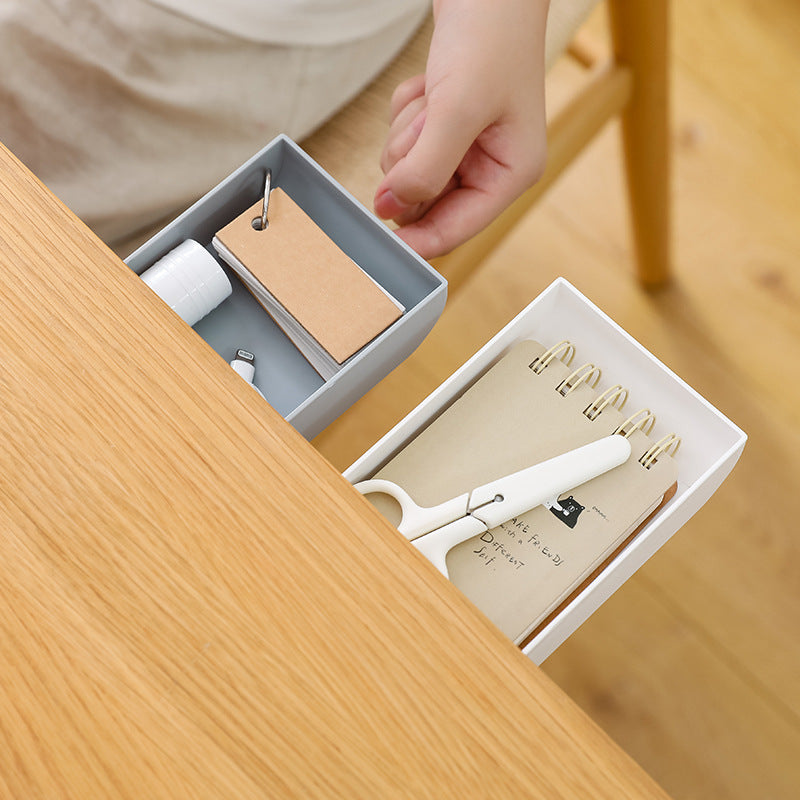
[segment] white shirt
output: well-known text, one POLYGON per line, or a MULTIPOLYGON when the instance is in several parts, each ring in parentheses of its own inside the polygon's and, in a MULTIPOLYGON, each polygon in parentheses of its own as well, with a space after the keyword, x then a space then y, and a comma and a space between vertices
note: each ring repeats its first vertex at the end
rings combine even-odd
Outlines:
POLYGON ((154 3, 188 18, 252 41, 291 45, 331 45, 367 37, 409 15, 420 11, 429 4, 429 0, 149 0, 154 3))

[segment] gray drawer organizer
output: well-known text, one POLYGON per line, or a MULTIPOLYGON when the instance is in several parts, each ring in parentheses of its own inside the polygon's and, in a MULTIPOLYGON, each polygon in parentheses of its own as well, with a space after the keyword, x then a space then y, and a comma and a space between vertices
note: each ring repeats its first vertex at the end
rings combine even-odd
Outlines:
POLYGON ((272 169, 272 186, 280 186, 349 257, 403 304, 407 311, 399 320, 351 358, 333 378, 324 382, 225 264, 221 264, 233 283, 233 294, 193 329, 228 363, 240 347, 256 355, 256 383, 271 405, 305 437, 313 437, 413 352, 433 326, 445 306, 447 282, 328 175, 290 139, 282 134, 127 258, 126 263, 138 275, 188 237, 200 242, 216 257, 211 242, 214 233, 263 197, 265 168, 272 169))

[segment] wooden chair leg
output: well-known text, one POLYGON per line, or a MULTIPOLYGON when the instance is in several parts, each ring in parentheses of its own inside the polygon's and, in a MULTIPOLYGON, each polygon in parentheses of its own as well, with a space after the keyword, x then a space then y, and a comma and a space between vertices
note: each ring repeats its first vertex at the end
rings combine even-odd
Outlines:
POLYGON ((670 196, 669 187, 670 165, 668 60, 668 0, 608 0, 615 59, 631 68, 633 76, 632 98, 622 115, 624 152, 633 232, 639 279, 646 287, 655 287, 668 282, 670 273, 670 196))

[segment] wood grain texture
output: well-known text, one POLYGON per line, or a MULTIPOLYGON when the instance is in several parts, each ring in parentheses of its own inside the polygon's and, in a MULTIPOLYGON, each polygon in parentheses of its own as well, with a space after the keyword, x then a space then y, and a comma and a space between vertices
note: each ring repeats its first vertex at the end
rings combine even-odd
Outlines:
POLYGON ((0 411, 4 431, 0 443, 0 794, 4 797, 349 797, 525 797, 618 798, 665 797, 658 787, 541 673, 503 638, 301 438, 271 411, 225 364, 4 150, 0 155, 0 411))

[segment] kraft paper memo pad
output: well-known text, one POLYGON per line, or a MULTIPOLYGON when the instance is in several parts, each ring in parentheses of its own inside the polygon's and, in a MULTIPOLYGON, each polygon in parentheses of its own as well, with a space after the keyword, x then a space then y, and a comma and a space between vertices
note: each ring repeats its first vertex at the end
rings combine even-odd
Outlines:
POLYGON ((219 254, 235 271, 245 285, 315 368, 326 379, 332 377, 344 362, 376 337, 402 315, 403 307, 346 255, 286 193, 276 186, 270 193, 268 227, 257 231, 252 224, 253 218, 261 216, 261 200, 216 233, 212 243, 219 254))
MULTIPOLYGON (((621 427, 633 447, 628 462, 562 495, 553 507, 538 507, 450 550, 446 564, 451 579, 509 638, 522 645, 601 566, 625 545, 641 525, 676 491, 677 467, 671 455, 680 441, 673 434, 656 443, 648 435, 655 417, 647 411, 629 416, 621 410, 628 393, 620 386, 611 386, 604 392, 596 388, 599 370, 590 364, 575 370, 537 342, 526 339, 512 349, 373 477, 391 480, 403 487, 420 506, 433 506, 474 487, 616 432, 621 427)), ((369 500, 394 523, 398 522, 397 508, 383 495, 372 495, 369 500)))

